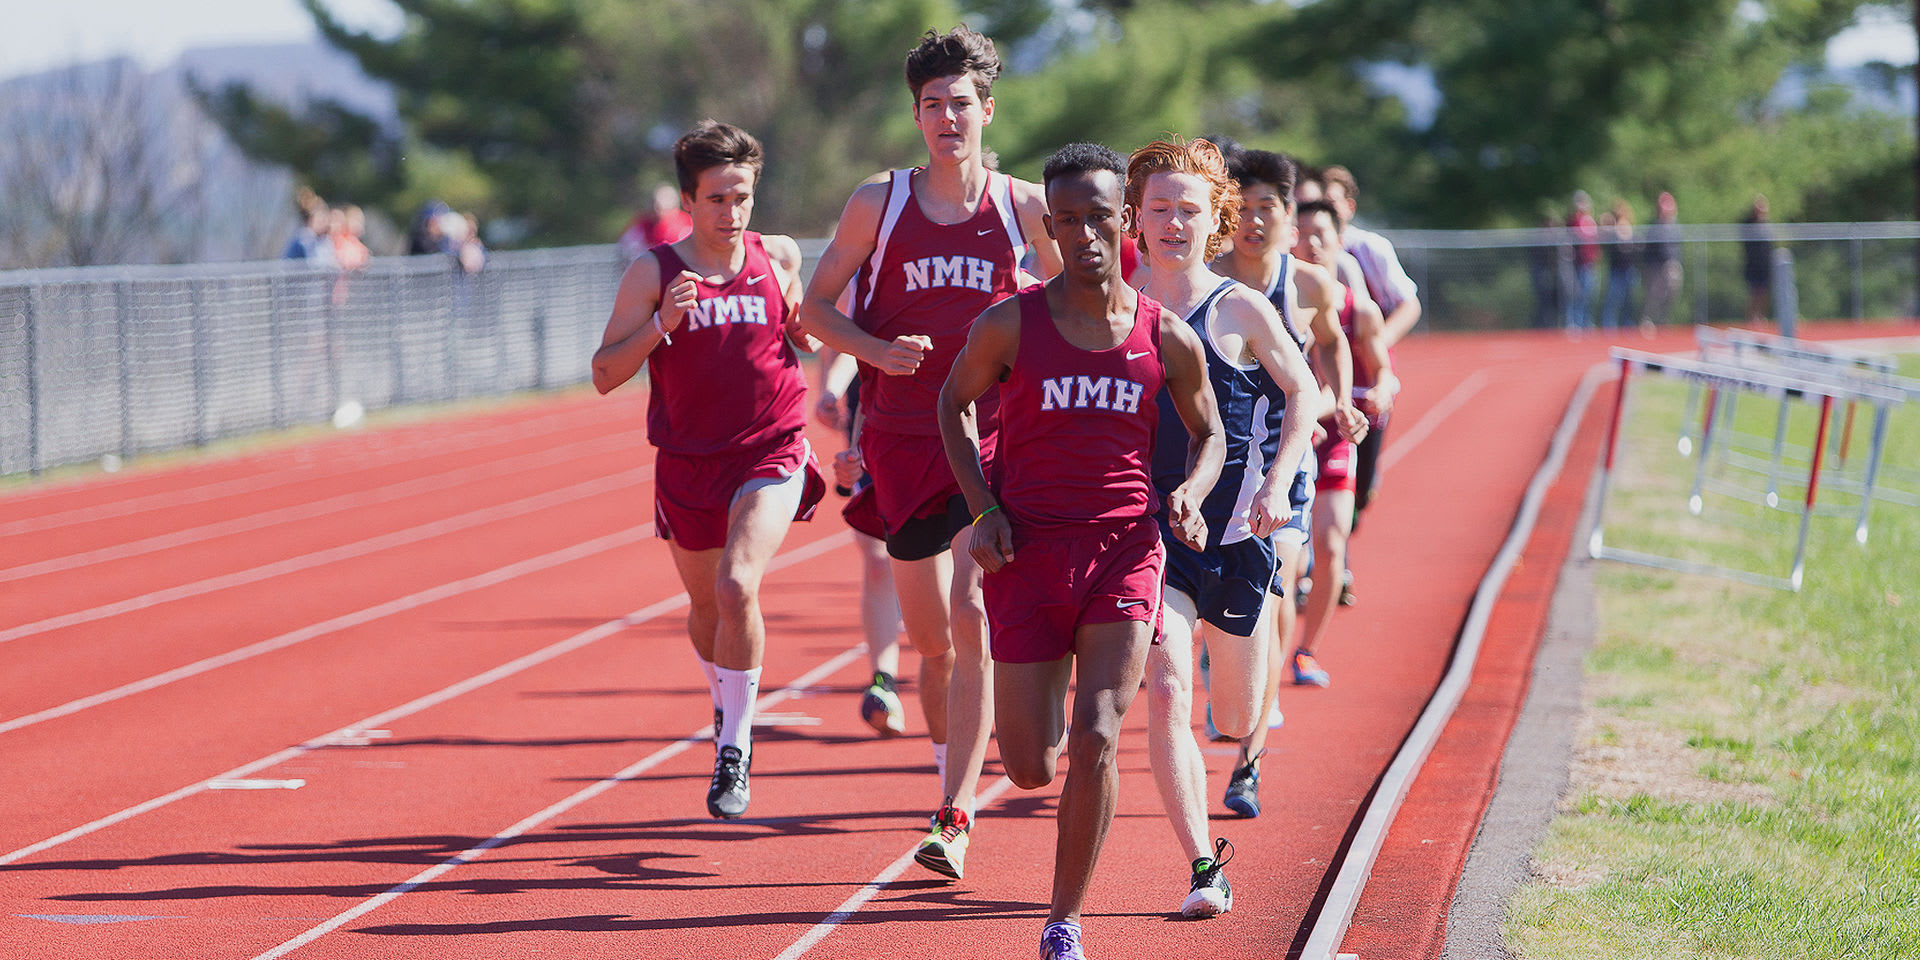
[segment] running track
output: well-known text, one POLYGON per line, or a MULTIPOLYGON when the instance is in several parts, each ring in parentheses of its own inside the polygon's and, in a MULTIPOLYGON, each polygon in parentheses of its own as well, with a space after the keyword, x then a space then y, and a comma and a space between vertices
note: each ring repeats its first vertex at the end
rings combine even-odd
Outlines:
MULTIPOLYGON (((682 632, 683 601, 663 544, 651 538, 651 473, 639 390, 605 399, 574 392, 464 417, 346 435, 291 449, 28 489, 0 498, 0 954, 31 958, 1028 956, 1045 913, 1057 790, 1013 791, 991 766, 965 882, 941 883, 905 860, 938 798, 925 739, 874 740, 853 713, 865 670, 854 624, 857 561, 835 510, 794 528, 763 591, 770 633, 752 819, 723 824, 705 817, 707 698, 682 632)), ((1278 956, 1300 947, 1358 811, 1440 677, 1466 610, 1583 372, 1606 354, 1604 342, 1515 334, 1417 337, 1399 351, 1407 389, 1389 441, 1386 489, 1355 542, 1360 606, 1340 612, 1322 658, 1336 679, 1329 691, 1283 691, 1287 719, 1266 765, 1266 817, 1214 822, 1236 844, 1234 913, 1210 923, 1174 923, 1186 871, 1161 813, 1138 735, 1122 744, 1122 800, 1086 917, 1095 957, 1278 956)), ((1567 532, 1546 519, 1516 578, 1521 601, 1487 646, 1503 684, 1441 748, 1408 802, 1415 829, 1396 827, 1346 943, 1369 957, 1427 955, 1492 780, 1538 629, 1533 596, 1564 554, 1567 532)), ((1567 474, 1583 484, 1600 421, 1587 416, 1567 474)), ((1226 748, 1211 748, 1211 793, 1225 785, 1226 748)), ((1853 326, 1851 336, 1913 331, 1853 326)))

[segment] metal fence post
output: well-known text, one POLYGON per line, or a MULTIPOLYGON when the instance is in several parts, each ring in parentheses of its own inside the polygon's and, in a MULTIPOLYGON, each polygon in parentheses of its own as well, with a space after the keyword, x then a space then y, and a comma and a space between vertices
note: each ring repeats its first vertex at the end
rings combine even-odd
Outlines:
POLYGON ((40 425, 41 421, 40 384, 38 368, 37 319, 36 311, 37 287, 30 285, 26 288, 25 318, 26 377, 28 401, 28 464, 30 473, 37 478, 41 474, 43 467, 43 455, 40 425))
POLYGON ((1694 242, 1696 264, 1693 271, 1695 300, 1694 324, 1708 324, 1710 320, 1709 293, 1709 281, 1707 247, 1706 242, 1694 242))
POLYGON ((131 354, 129 341, 128 320, 131 295, 131 281, 123 280, 115 285, 115 313, 118 383, 118 398, 120 418, 120 433, 119 452, 122 457, 132 457, 132 407, 129 363, 131 354))
POLYGON ((1865 316, 1864 291, 1864 242, 1855 229, 1855 235, 1849 239, 1848 245, 1852 284, 1852 317, 1856 320, 1863 320, 1865 316))
POLYGON ((204 300, 201 280, 196 279, 189 286, 191 311, 190 334, 192 355, 194 428, 193 441, 196 446, 204 446, 208 442, 209 388, 210 376, 206 324, 203 308, 204 300))
POLYGON ((271 421, 276 431, 285 427, 285 378, 283 374, 283 361, 281 322, 286 281, 283 274, 276 273, 268 278, 268 303, 267 344, 271 402, 271 421))

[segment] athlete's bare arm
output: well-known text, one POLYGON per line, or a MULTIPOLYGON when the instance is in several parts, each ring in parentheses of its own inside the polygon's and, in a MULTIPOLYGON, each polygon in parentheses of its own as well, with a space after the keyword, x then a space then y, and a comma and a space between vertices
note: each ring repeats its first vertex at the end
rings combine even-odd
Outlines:
POLYGON ((1176 315, 1162 307, 1160 322, 1160 351, 1165 374, 1165 388, 1189 436, 1186 479, 1168 496, 1168 523, 1183 543, 1196 550, 1205 549, 1208 529, 1201 512, 1201 503, 1217 482, 1225 460, 1224 430, 1207 370, 1202 344, 1193 329, 1176 315))
POLYGON ((1268 299, 1242 283, 1222 297, 1215 316, 1222 332, 1240 335, 1246 352, 1267 371, 1285 396, 1278 448, 1254 500, 1249 520, 1255 536, 1266 537, 1293 517, 1289 494, 1293 477, 1311 446, 1313 425, 1323 412, 1319 386, 1294 340, 1285 331, 1283 322, 1268 299))
POLYGON ((821 342, 809 335, 799 323, 799 307, 803 293, 801 279, 803 260, 797 241, 786 235, 762 235, 762 242, 778 276, 788 309, 786 314, 785 333, 798 350, 810 353, 817 352, 821 347, 821 342))
POLYGON ((1373 415, 1385 415, 1390 411, 1399 387, 1385 342, 1383 316, 1378 306, 1362 287, 1354 288, 1355 312, 1351 342, 1356 364, 1370 375, 1372 385, 1358 403, 1373 415))
POLYGON ((1349 342, 1337 323, 1339 305, 1345 291, 1325 269, 1313 263, 1300 263, 1295 266, 1294 277, 1300 306, 1308 312, 1308 323, 1323 370, 1331 371, 1327 399, 1336 429, 1348 440, 1358 441, 1365 435, 1367 425, 1365 417, 1352 402, 1353 360, 1349 342))
POLYGON ((659 262, 653 253, 649 252, 633 261, 623 275, 601 345, 594 354, 591 365, 594 385, 602 395, 626 382, 639 372, 652 352, 684 322, 686 311, 697 302, 696 276, 684 270, 668 284, 663 299, 659 262))
POLYGON ((947 459, 970 510, 977 519, 969 539, 971 555, 986 573, 995 572, 1014 560, 1011 525, 990 489, 981 464, 974 401, 1004 378, 1018 355, 1020 332, 1019 298, 1009 297, 988 308, 973 322, 966 345, 960 351, 938 398, 937 413, 947 459))
POLYGON ((1059 274, 1063 267, 1063 261, 1056 245, 1047 232, 1044 219, 1048 211, 1043 188, 1039 185, 1016 178, 1011 178, 1012 190, 1022 231, 1028 241, 1034 245, 1039 280, 1046 281, 1059 274))
POLYGON ((933 346, 930 337, 906 334, 889 342, 866 333, 835 303, 875 248, 877 233, 887 205, 888 187, 884 181, 871 178, 853 192, 827 249, 823 252, 803 296, 799 317, 802 328, 834 349, 854 356, 888 375, 909 375, 916 371, 925 353, 933 346))

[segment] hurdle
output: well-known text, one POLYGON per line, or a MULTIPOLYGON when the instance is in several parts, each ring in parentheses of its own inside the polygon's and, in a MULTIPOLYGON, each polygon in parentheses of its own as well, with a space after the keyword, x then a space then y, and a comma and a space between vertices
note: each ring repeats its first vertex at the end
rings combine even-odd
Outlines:
POLYGON ((1831 376, 1811 376, 1787 369, 1758 369, 1717 360, 1678 358, 1615 347, 1610 353, 1620 370, 1598 489, 1597 512, 1588 545, 1589 556, 1680 572, 1705 574, 1773 588, 1799 591, 1804 583, 1806 548, 1817 501, 1832 416, 1837 402, 1861 400, 1889 409, 1906 398, 1900 391, 1885 385, 1831 376), (1616 547, 1605 542, 1605 520, 1608 497, 1621 440, 1622 426, 1633 374, 1637 370, 1687 381, 1691 394, 1707 393, 1701 424, 1700 451, 1688 500, 1689 513, 1702 514, 1708 457, 1718 431, 1731 425, 1721 422, 1726 399, 1745 391, 1786 402, 1797 399, 1818 403, 1819 412, 1805 495, 1798 511, 1800 516, 1792 565, 1787 577, 1616 547))
MULTIPOLYGON (((1862 387, 1862 393, 1844 399, 1844 421, 1826 432, 1833 467, 1823 473, 1821 480, 1829 489, 1861 497, 1857 510, 1842 504, 1821 504, 1816 510, 1823 515, 1855 516, 1855 542, 1866 544, 1874 500, 1912 507, 1920 505, 1920 496, 1888 485, 1883 474, 1893 472, 1883 461, 1891 408, 1920 397, 1920 380, 1899 376, 1897 361, 1888 356, 1747 331, 1695 327, 1701 360, 1722 359, 1747 369, 1766 370, 1817 381, 1862 387), (1872 433, 1864 473, 1857 478, 1846 469, 1857 409, 1864 403, 1873 409, 1872 433)), ((1729 442, 1723 445, 1725 460, 1731 465, 1766 473, 1765 505, 1778 509, 1780 472, 1787 448, 1785 437, 1790 398, 1781 398, 1770 455, 1764 462, 1741 455, 1729 442)), ((1698 388, 1690 388, 1689 411, 1698 388)))

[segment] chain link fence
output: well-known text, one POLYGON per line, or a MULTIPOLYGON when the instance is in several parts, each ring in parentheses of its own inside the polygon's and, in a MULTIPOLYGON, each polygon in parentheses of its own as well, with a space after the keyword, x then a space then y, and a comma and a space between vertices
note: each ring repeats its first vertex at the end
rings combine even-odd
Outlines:
MULTIPOLYGON (((376 259, 364 270, 342 275, 298 262, 87 268, 0 273, 0 475, 193 446, 228 437, 327 420, 349 400, 368 410, 584 383, 625 264, 615 246, 495 253, 480 272, 466 275, 441 256, 376 259)), ((1426 328, 1445 331, 1560 326, 1565 304, 1566 231, 1545 229, 1497 231, 1387 231, 1422 296, 1426 328)), ((1800 315, 1813 318, 1908 316, 1914 311, 1916 223, 1772 224, 1778 248, 1791 254, 1800 315)), ((1680 239, 1684 277, 1669 312, 1668 322, 1729 322, 1743 318, 1747 301, 1740 225, 1688 225, 1680 239)), ((1605 254, 1595 269, 1590 313, 1601 317, 1609 274, 1605 254)), ((1642 261, 1627 314, 1637 322, 1646 271, 1642 261)), ((825 241, 802 240, 809 270, 825 241)))
POLYGON ((346 401, 371 409, 562 386, 585 380, 625 262, 613 246, 496 253, 479 273, 466 274, 442 256, 377 259, 364 269, 346 275, 296 262, 86 268, 0 273, 0 475, 198 445, 222 438, 326 420, 346 401))
MULTIPOLYGON (((1457 330, 1563 326, 1569 300, 1577 295, 1570 237, 1564 229, 1533 229, 1462 231, 1386 231, 1411 278, 1419 285, 1424 315, 1433 329, 1457 330)), ((1907 317, 1916 311, 1916 239, 1920 239, 1920 221, 1824 224, 1769 224, 1776 275, 1791 274, 1800 318, 1825 319, 1907 317)), ((1745 277, 1745 225, 1681 225, 1678 240, 1681 281, 1657 323, 1728 323, 1745 318, 1749 293, 1745 277)), ((1594 265, 1587 313, 1596 328, 1604 318, 1610 285, 1620 284, 1627 327, 1639 323, 1653 269, 1645 257, 1646 224, 1630 243, 1602 239, 1600 260, 1594 265), (1631 271, 1612 270, 1615 252, 1631 271)))

